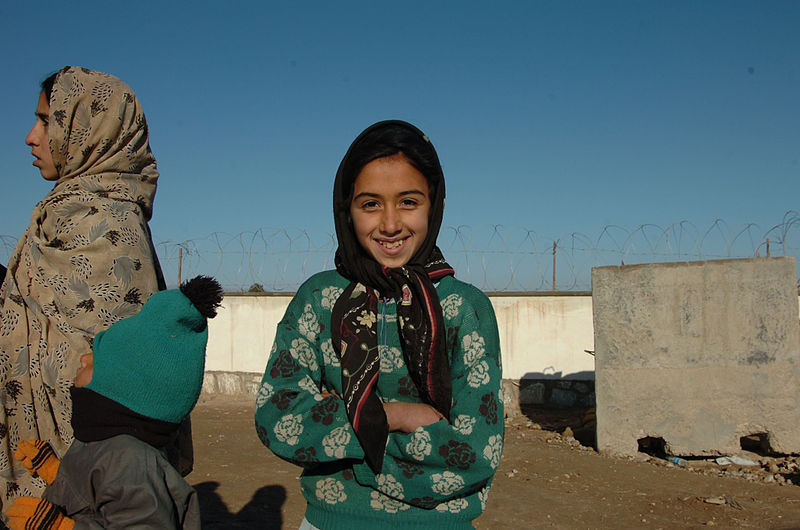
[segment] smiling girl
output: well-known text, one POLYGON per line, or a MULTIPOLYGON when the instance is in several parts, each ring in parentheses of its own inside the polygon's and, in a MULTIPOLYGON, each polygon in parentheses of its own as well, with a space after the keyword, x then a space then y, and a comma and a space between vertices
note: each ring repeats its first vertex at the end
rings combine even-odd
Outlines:
POLYGON ((337 237, 336 270, 316 274, 300 287, 280 324, 257 399, 256 426, 260 438, 275 454, 304 468, 300 484, 308 506, 301 528, 364 528, 378 524, 385 528, 472 528, 472 521, 484 511, 491 481, 499 463, 503 441, 503 414, 499 342, 496 321, 489 299, 477 289, 454 278, 454 272, 435 245, 443 214, 445 192, 444 179, 435 149, 426 136, 413 125, 400 121, 385 121, 367 128, 353 143, 341 163, 334 184, 334 214, 337 237))

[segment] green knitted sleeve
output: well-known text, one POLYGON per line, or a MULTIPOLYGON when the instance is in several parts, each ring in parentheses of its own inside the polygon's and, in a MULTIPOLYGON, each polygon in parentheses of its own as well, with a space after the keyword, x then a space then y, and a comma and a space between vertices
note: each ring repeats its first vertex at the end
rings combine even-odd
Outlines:
POLYGON ((279 457, 306 468, 322 463, 350 459, 364 459, 364 454, 347 417, 343 401, 336 395, 341 395, 339 361, 331 345, 330 332, 330 309, 343 289, 335 281, 340 276, 330 273, 321 273, 312 277, 299 289, 278 326, 275 340, 257 397, 255 420, 257 433, 262 442, 279 457))
POLYGON ((443 420, 410 433, 390 433, 381 474, 375 475, 365 463, 354 464, 354 470, 359 481, 370 485, 389 497, 422 507, 442 509, 443 503, 464 502, 466 497, 483 489, 483 498, 499 464, 503 445, 504 417, 502 395, 502 373, 498 333, 495 315, 488 297, 474 287, 451 279, 444 287, 438 288, 448 335, 450 353, 453 401, 449 422, 443 420))

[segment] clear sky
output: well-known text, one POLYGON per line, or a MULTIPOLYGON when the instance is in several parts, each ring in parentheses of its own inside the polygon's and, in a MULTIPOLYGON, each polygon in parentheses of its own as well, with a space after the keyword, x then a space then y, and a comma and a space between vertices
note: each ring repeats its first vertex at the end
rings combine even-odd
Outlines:
POLYGON ((524 227, 551 239, 574 232, 596 234, 609 223, 629 228, 648 223, 664 226, 686 220, 702 227, 719 218, 734 226, 757 223, 766 230, 799 205, 800 190, 800 1, 548 1, 544 2, 404 1, 115 2, 71 1, 3 2, 0 8, 0 48, 2 52, 0 168, 4 184, 0 206, 0 234, 18 236, 27 225, 32 207, 51 188, 39 175, 24 139, 33 123, 39 81, 63 65, 74 64, 113 73, 133 86, 145 110, 161 175, 152 224, 155 241, 202 238, 212 232, 238 233, 268 226, 332 232, 331 198, 334 173, 351 140, 366 126, 385 118, 409 120, 427 133, 439 152, 449 187, 444 225, 524 227))

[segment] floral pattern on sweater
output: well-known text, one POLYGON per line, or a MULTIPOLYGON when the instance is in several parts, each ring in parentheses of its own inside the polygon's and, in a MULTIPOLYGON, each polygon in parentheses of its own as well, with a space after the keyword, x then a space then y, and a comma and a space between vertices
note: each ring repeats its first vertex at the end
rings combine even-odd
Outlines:
MULTIPOLYGON (((451 417, 409 433, 393 432, 389 435, 382 471, 376 475, 364 460, 364 454, 347 417, 341 391, 341 366, 331 342, 331 308, 349 282, 333 270, 315 275, 301 286, 278 326, 276 337, 257 398, 256 427, 260 440, 278 456, 304 468, 300 484, 309 505, 308 519, 318 527, 334 528, 360 521, 380 521, 403 527, 436 524, 444 528, 466 526, 484 511, 491 482, 500 460, 503 446, 503 408, 499 340, 494 313, 488 298, 476 288, 448 276, 436 286, 441 301, 445 322, 453 388, 451 417)), ((364 314, 361 319, 378 321, 380 373, 376 392, 382 401, 420 402, 419 392, 409 376, 398 333, 396 307, 393 301, 382 301, 376 313, 364 314)))

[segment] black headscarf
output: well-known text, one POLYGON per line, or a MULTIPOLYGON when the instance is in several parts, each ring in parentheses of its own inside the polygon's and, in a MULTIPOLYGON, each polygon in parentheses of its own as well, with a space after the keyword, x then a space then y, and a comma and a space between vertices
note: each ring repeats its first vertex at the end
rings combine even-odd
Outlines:
POLYGON ((374 392, 380 369, 376 321, 361 318, 364 311, 376 315, 379 296, 397 300, 398 323, 404 358, 422 399, 449 418, 451 402, 451 382, 442 309, 433 283, 454 272, 435 245, 443 217, 445 186, 442 170, 435 150, 429 139, 419 129, 403 121, 392 120, 377 123, 369 127, 355 139, 339 166, 334 186, 334 214, 338 245, 335 260, 337 271, 351 281, 334 306, 332 313, 332 331, 333 345, 341 360, 344 400, 348 416, 365 453, 366 461, 377 474, 381 470, 388 431, 388 424, 381 402, 374 392), (429 186, 430 205, 427 234, 422 244, 405 266, 389 268, 378 263, 358 241, 351 219, 350 210, 355 179, 368 162, 400 153, 427 179, 429 186))

